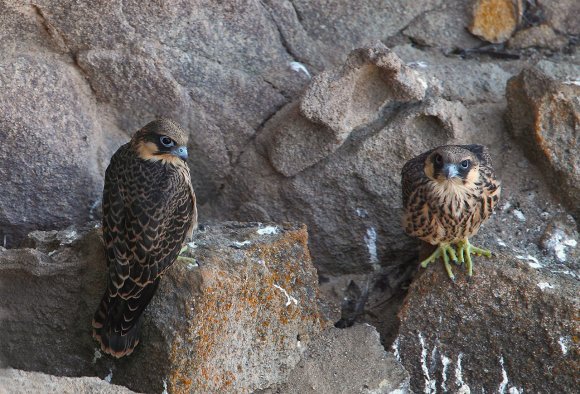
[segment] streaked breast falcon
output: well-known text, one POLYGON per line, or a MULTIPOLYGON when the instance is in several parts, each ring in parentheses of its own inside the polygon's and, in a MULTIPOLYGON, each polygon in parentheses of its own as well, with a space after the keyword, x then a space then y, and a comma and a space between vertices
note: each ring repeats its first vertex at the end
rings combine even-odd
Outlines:
POLYGON ((468 239, 477 233, 482 223, 489 218, 498 202, 501 190, 500 182, 496 178, 492 167, 491 158, 485 146, 474 144, 470 145, 447 145, 430 150, 408 161, 402 169, 402 188, 404 211, 402 224, 406 233, 438 247, 433 254, 420 263, 424 267, 441 257, 450 278, 454 279, 449 260, 466 264, 468 276, 472 275, 472 264, 471 253, 491 257, 491 252, 471 245, 468 239), (457 245, 457 254, 452 246, 457 245))
POLYGON ((129 355, 138 343, 142 314, 156 291, 162 275, 175 261, 197 225, 196 201, 186 160, 188 135, 178 124, 171 120, 162 118, 151 122, 135 133, 130 142, 120 147, 113 156, 106 171, 103 195, 103 235, 108 269, 107 288, 93 319, 93 335, 100 343, 103 351, 117 357, 129 355))

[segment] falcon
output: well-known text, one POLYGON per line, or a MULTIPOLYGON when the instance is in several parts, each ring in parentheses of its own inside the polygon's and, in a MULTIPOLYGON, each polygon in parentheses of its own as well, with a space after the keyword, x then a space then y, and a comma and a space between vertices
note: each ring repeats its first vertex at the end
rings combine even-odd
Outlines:
POLYGON ((474 144, 470 145, 450 145, 438 147, 409 160, 402 169, 402 192, 404 211, 402 222, 405 233, 437 246, 436 250, 426 259, 421 262, 422 268, 441 257, 449 278, 454 279, 454 275, 451 269, 450 260, 458 264, 466 264, 468 276, 472 276, 473 268, 471 254, 482 255, 491 258, 491 252, 471 245, 468 239, 477 233, 481 224, 491 215, 499 200, 501 189, 500 182, 496 179, 488 150, 485 146, 474 144), (457 247, 457 252, 452 245, 457 247))
POLYGON ((196 200, 187 163, 187 133, 176 123, 168 119, 157 119, 148 124, 134 134, 130 142, 120 147, 113 156, 106 170, 102 201, 103 213, 102 227, 108 273, 107 278, 107 288, 93 319, 93 335, 100 343, 103 351, 117 357, 130 355, 138 344, 142 314, 156 292, 162 275, 177 259, 197 225, 196 200))

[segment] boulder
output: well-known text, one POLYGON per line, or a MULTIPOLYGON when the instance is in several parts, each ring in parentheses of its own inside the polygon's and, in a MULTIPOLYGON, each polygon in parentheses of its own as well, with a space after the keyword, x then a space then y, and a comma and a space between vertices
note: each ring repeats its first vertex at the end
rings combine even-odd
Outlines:
POLYGON ((326 324, 318 309, 317 278, 307 247, 307 234, 305 226, 232 223, 208 226, 197 234, 190 246, 190 254, 196 262, 178 261, 169 269, 144 317, 141 342, 132 355, 118 360, 102 354, 91 336, 90 320, 104 290, 105 266, 99 228, 33 233, 27 242, 29 248, 0 250, 0 297, 2 301, 1 318, 0 358, 7 367, 71 376, 94 375, 142 392, 161 392, 165 385, 170 392, 248 392, 282 382, 297 363, 310 341, 326 324))
POLYGON ((508 45, 510 48, 517 49, 522 49, 532 47, 545 48, 555 50, 559 50, 568 44, 568 39, 556 33, 551 27, 546 24, 544 24, 537 26, 533 26, 529 28, 519 31, 509 40, 508 45))
POLYGON ((520 0, 477 0, 473 2, 473 11, 472 20, 469 29, 471 33, 483 39, 492 43, 502 43, 508 40, 515 31, 522 18, 523 10, 523 2, 520 0))
POLYGON ((422 271, 411 286, 400 313, 401 324, 398 338, 394 341, 394 350, 411 376, 411 387, 414 392, 547 392, 573 392, 577 386, 577 362, 580 349, 576 339, 578 332, 577 310, 580 301, 577 277, 559 272, 558 263, 538 262, 523 256, 516 257, 507 253, 499 253, 491 259, 475 257, 474 275, 469 282, 460 269, 455 282, 451 281, 439 261, 422 271))
POLYGON ((580 157, 577 153, 578 141, 580 141, 580 87, 575 80, 557 81, 537 69, 529 68, 509 80, 506 90, 508 105, 506 117, 511 134, 523 145, 530 160, 538 164, 543 171, 549 184, 553 187, 556 194, 572 211, 576 217, 580 217, 580 157))
POLYGON ((410 393, 409 380, 408 374, 396 359, 393 354, 386 352, 381 344, 378 332, 372 326, 365 324, 358 324, 347 329, 330 328, 323 332, 313 340, 294 370, 290 374, 286 382, 260 392, 262 394, 295 394, 312 392, 324 394, 343 393, 362 393, 366 394, 377 393, 410 393))
POLYGON ((580 34, 580 27, 577 21, 577 16, 580 11, 580 3, 574 0, 562 0, 554 2, 555 1, 540 0, 538 3, 544 11, 545 16, 550 25, 557 31, 570 35, 576 35, 580 34))
POLYGON ((342 145, 353 131, 377 120, 387 107, 393 107, 405 103, 421 101, 424 97, 427 85, 418 73, 403 64, 400 58, 380 43, 374 46, 353 51, 342 66, 317 75, 305 91, 299 102, 292 103, 278 112, 266 125, 257 138, 258 147, 265 150, 274 168, 286 177, 290 177, 315 164, 335 151, 342 145))
POLYGON ((471 12, 470 3, 462 0, 455 0, 453 1, 447 1, 440 7, 423 13, 412 21, 402 32, 406 36, 410 38, 413 42, 422 46, 426 46, 440 48, 447 53, 457 49, 467 49, 480 46, 482 41, 470 34, 466 29, 470 22, 471 12))
POLYGON ((111 155, 108 144, 104 143, 101 125, 95 118, 95 103, 90 94, 90 89, 84 83, 73 66, 44 55, 36 54, 21 54, 13 56, 5 56, 0 62, 0 140, 0 178, 2 182, 2 192, 0 196, 0 246, 15 247, 28 232, 37 229, 63 228, 72 223, 80 224, 88 220, 90 206, 99 198, 102 181, 102 169, 99 165, 99 157, 111 155), (73 189, 76 193, 67 193, 73 189))
POLYGON ((96 394, 130 394, 135 392, 124 387, 110 384, 110 382, 93 377, 82 377, 74 378, 49 375, 37 372, 33 372, 11 369, 0 370, 0 391, 4 394, 54 393, 69 394, 85 393, 96 394))

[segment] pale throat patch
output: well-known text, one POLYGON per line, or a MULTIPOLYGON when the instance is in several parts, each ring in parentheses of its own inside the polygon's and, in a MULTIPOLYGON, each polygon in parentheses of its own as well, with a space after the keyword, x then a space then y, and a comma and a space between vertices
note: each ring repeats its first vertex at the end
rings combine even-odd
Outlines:
POLYGON ((453 207, 458 207, 454 211, 455 216, 459 217, 464 209, 465 202, 471 198, 470 195, 473 191, 474 187, 469 187, 469 182, 465 186, 460 179, 456 178, 451 180, 446 180, 442 182, 436 181, 432 181, 432 187, 433 193, 438 202, 438 204, 446 209, 449 204, 451 203, 453 207))
POLYGON ((136 148, 139 157, 144 160, 155 161, 162 161, 166 163, 172 164, 176 166, 182 166, 185 164, 182 159, 174 155, 169 153, 160 155, 155 153, 159 152, 157 146, 152 142, 145 142, 141 141, 137 143, 136 148))

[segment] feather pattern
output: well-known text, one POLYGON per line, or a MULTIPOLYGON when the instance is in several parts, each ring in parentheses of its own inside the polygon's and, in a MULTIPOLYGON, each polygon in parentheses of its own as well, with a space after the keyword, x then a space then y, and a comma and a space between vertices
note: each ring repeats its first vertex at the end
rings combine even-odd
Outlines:
POLYGON ((402 192, 404 211, 402 223, 406 233, 434 245, 442 243, 456 243, 476 234, 481 224, 490 217, 499 199, 501 188, 500 183, 495 177, 487 147, 480 145, 449 145, 430 150, 408 161, 402 169, 402 192), (426 171, 432 157, 439 152, 459 162, 467 157, 474 162, 469 174, 462 178, 453 178, 444 180, 431 178, 426 171))
POLYGON ((106 171, 103 195, 103 235, 108 270, 107 289, 93 319, 94 335, 101 343, 103 350, 118 357, 131 353, 139 339, 140 317, 156 291, 161 275, 173 264, 197 223, 196 202, 186 161, 145 160, 140 157, 133 141, 124 145, 114 154, 106 171))

